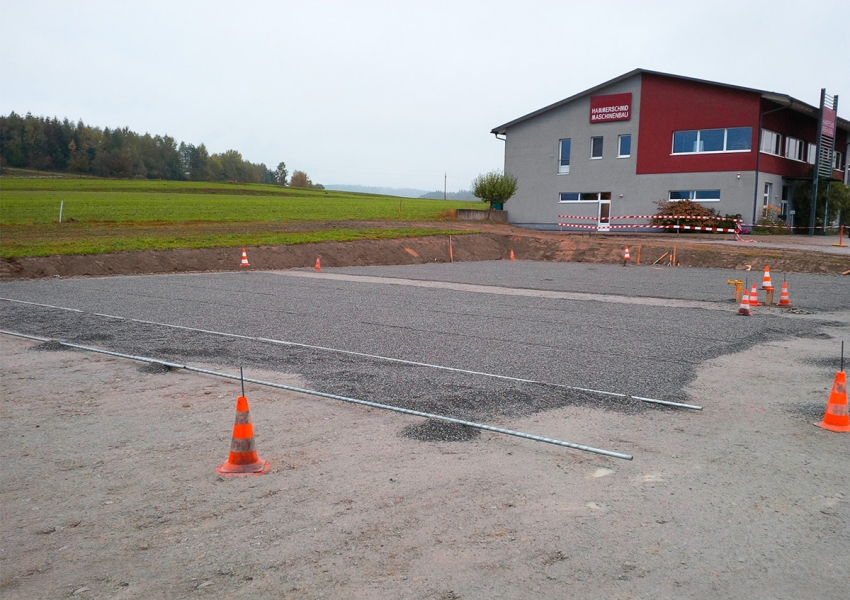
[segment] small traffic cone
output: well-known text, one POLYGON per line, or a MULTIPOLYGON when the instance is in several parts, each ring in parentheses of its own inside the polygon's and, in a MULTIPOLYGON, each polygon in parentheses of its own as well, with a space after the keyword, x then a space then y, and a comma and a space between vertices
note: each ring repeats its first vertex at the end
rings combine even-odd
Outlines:
POLYGON ((321 271, 320 256, 317 256, 316 262, 314 268, 315 271, 321 271))
POLYGON ((782 282, 781 295, 777 306, 784 307, 788 307, 792 306, 790 300, 787 287, 787 282, 782 282))
POLYGON ((511 249, 510 252, 509 260, 514 261, 516 260, 513 249, 511 249))
POLYGON ((753 283, 749 298, 749 302, 750 306, 761 306, 761 305, 758 299, 758 295, 756 285, 757 284, 753 283))
POLYGON ((250 266, 248 262, 247 256, 245 248, 243 248, 242 251, 242 256, 241 260, 240 267, 248 267, 250 266))
POLYGON ((749 299, 747 293, 742 293, 741 303, 737 315, 742 316, 752 316, 749 299))
POLYGON ((816 424, 821 428, 836 432, 850 432, 850 416, 848 413, 848 398, 846 384, 846 373, 843 371, 838 371, 835 378, 833 388, 829 398, 824 418, 821 422, 816 424))
POLYGON ((269 463, 259 458, 255 445, 253 428, 250 416, 247 398, 241 395, 237 401, 235 422, 233 431, 230 451, 228 461, 217 467, 216 471, 223 475, 259 475, 265 473, 270 467, 269 463))
POLYGON ((630 260, 630 256, 629 249, 626 245, 624 253, 624 261, 623 265, 626 266, 627 262, 630 260))
POLYGON ((769 266, 765 266, 763 277, 762 289, 767 290, 775 290, 772 284, 770 275, 769 266))

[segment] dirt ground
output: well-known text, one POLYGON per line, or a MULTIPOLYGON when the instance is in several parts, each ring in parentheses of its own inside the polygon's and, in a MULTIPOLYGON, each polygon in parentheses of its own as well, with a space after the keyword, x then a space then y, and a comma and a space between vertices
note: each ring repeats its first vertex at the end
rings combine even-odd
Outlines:
MULTIPOLYGON (((848 437, 812 426, 822 415, 835 371, 835 338, 845 335, 850 315, 844 311, 819 335, 766 344, 705 363, 687 393, 704 411, 651 410, 634 415, 574 406, 493 424, 635 455, 630 462, 487 433, 463 442, 418 442, 401 433, 421 419, 253 385, 246 386, 260 454, 272 467, 261 477, 223 478, 214 469, 227 458, 238 383, 185 371, 158 373, 133 361, 77 351, 36 351, 38 343, 2 335, 2 505, 1 592, 4 599, 61 598, 416 598, 441 600, 483 598, 847 598, 850 586, 848 437), (735 382, 747 379, 758 384, 744 389, 735 382)), ((262 371, 253 377, 298 385, 298 379, 262 371)))
MULTIPOLYGON (((850 248, 834 248, 837 237, 777 236, 745 236, 746 242, 736 242, 732 234, 591 234, 542 232, 493 223, 467 223, 454 221, 397 223, 397 222, 298 223, 284 228, 295 230, 325 229, 333 227, 434 227, 457 230, 465 235, 451 236, 452 252, 450 256, 448 236, 345 242, 330 242, 285 246, 247 247, 250 268, 264 270, 314 266, 317 256, 321 256, 321 265, 332 267, 376 265, 418 264, 430 262, 470 261, 507 259, 512 249, 518 259, 567 262, 616 263, 623 261, 624 246, 629 246, 632 262, 669 264, 673 255, 681 266, 761 270, 766 264, 775 271, 838 274, 850 270, 850 248)), ((95 255, 61 255, 0 260, 0 280, 60 277, 240 270, 241 248, 210 248, 123 252, 95 255)))

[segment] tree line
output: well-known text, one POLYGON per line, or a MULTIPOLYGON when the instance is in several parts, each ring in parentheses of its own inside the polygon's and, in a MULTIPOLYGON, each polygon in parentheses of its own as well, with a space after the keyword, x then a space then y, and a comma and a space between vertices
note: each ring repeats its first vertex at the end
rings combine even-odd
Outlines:
POLYGON ((82 120, 74 123, 67 119, 36 117, 28 113, 23 117, 13 112, 6 116, 0 116, 0 166, 118 178, 154 179, 254 183, 262 183, 314 189, 325 189, 321 184, 314 184, 304 171, 294 171, 290 177, 285 163, 281 161, 275 169, 269 169, 264 163, 252 163, 244 159, 239 151, 231 150, 217 154, 210 154, 203 143, 197 146, 180 142, 167 135, 141 135, 126 128, 101 128, 85 125, 82 120))

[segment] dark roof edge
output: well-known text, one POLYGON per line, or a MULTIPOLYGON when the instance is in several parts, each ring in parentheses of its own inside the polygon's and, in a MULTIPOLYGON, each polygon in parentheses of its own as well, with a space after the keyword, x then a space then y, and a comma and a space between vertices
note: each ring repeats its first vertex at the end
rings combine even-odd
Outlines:
MULTIPOLYGON (((507 128, 569 103, 579 98, 632 77, 639 75, 647 74, 674 78, 699 83, 724 87, 737 90, 760 94, 765 99, 781 104, 787 104, 789 108, 798 112, 811 114, 817 112, 818 108, 785 94, 695 78, 638 68, 562 100, 544 107, 492 129, 491 134, 505 134, 507 128)), ((850 132, 850 121, 837 117, 837 126, 846 131, 850 132)))

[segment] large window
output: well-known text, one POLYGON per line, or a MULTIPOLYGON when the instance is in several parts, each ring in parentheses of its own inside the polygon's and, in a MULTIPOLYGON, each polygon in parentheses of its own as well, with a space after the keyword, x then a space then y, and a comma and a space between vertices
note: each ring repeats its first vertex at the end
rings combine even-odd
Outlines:
POLYGON ((803 162, 806 158, 805 151, 806 153, 806 143, 801 140, 788 136, 790 137, 786 137, 785 150, 785 157, 794 160, 803 162))
POLYGON ((611 200, 611 192, 588 192, 583 193, 569 192, 570 193, 562 192, 559 196, 559 201, 562 203, 575 202, 597 202, 600 200, 611 200))
POLYGON ((631 135, 620 135, 618 139, 618 158, 630 157, 631 151, 630 153, 631 144, 631 135))
POLYGON ((570 170, 570 163, 571 139, 562 139, 560 142, 560 154, 558 172, 560 174, 569 174, 570 170))
POLYGON ((762 133, 761 152, 778 156, 781 155, 781 134, 766 129, 762 129, 762 133))
POLYGON ((673 190, 669 192, 669 197, 670 201, 688 200, 698 202, 715 202, 720 201, 720 190, 673 190))
POLYGON ((591 137, 591 159, 601 159, 603 155, 603 137, 591 137))
POLYGON ((709 153, 714 152, 743 152, 751 150, 752 127, 739 127, 737 128, 713 129, 678 131, 673 133, 673 154, 709 153))

